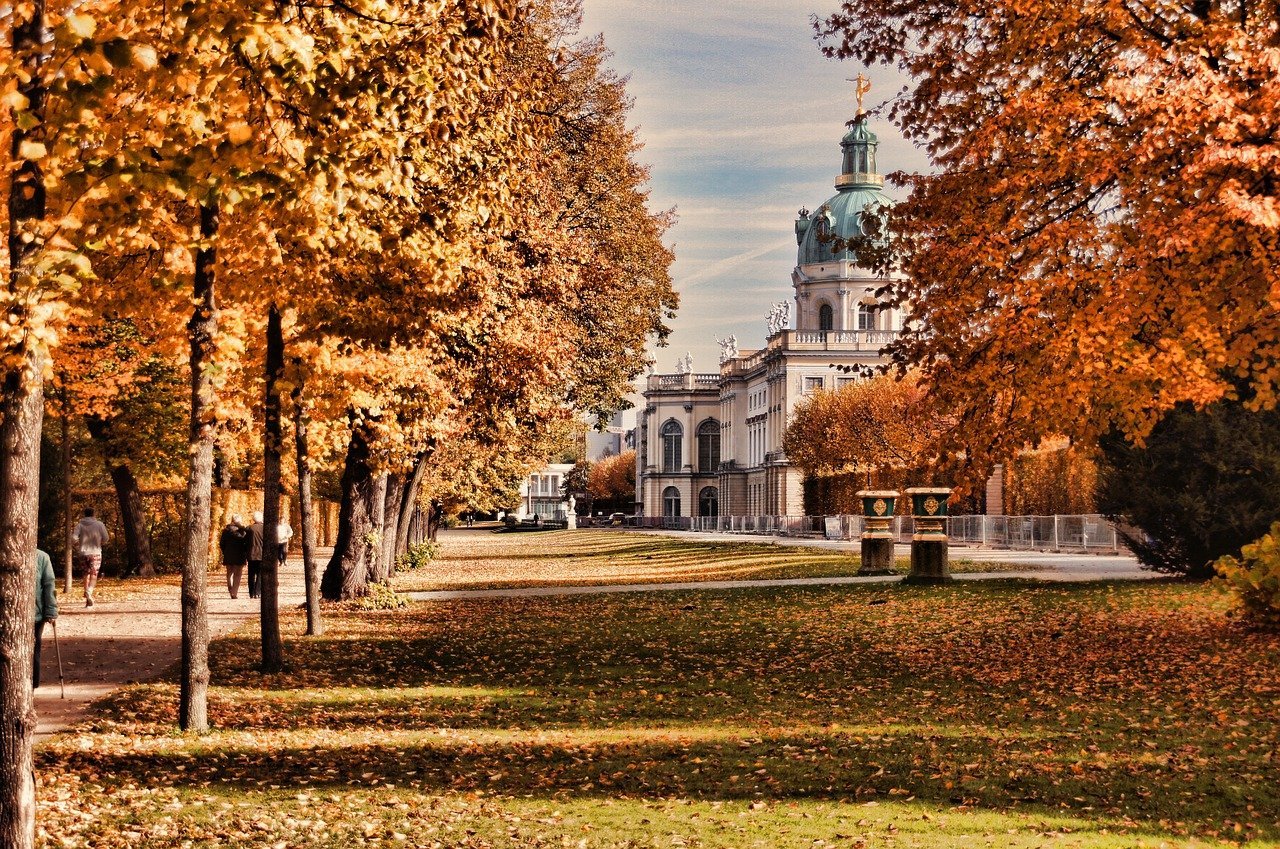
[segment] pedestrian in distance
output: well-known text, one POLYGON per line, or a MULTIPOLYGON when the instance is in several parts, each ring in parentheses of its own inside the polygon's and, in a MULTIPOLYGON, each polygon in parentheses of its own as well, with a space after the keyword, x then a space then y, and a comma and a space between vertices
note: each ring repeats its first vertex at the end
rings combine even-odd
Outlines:
POLYGON ((41 646, 43 629, 46 623, 56 621, 58 614, 55 589, 56 580, 51 559, 46 552, 37 549, 35 553, 36 560, 34 650, 32 672, 32 689, 40 687, 41 646))
POLYGON ((260 573, 263 557, 263 512, 256 511, 252 514, 253 522, 250 528, 250 545, 248 559, 248 586, 250 598, 259 598, 259 589, 260 573))
POLYGON ((278 563, 282 566, 286 563, 289 543, 294 533, 292 528, 287 521, 283 521, 277 526, 278 544, 277 554, 278 556, 278 563))
POLYGON ((224 566, 226 570, 227 588, 231 599, 237 598, 245 565, 249 560, 251 541, 251 533, 240 514, 232 515, 230 522, 220 534, 219 545, 224 566))
POLYGON ((92 507, 84 509, 84 515, 73 532, 73 546, 83 571, 85 607, 94 607, 94 592, 102 564, 102 547, 110 538, 105 525, 95 517, 92 507))

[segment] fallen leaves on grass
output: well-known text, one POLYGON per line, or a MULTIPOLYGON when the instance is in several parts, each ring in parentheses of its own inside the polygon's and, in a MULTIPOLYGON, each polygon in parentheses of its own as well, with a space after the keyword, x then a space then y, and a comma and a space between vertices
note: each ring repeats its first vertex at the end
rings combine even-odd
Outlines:
POLYGON ((195 738, 172 735, 175 688, 170 683, 131 688, 101 706, 92 728, 54 741, 40 752, 41 823, 51 840, 86 845, 164 844, 342 845, 398 842, 424 846, 647 845, 768 846, 969 844, 1121 846, 1226 845, 1280 840, 1279 638, 1235 629, 1224 616, 1224 600, 1203 587, 1151 581, 1140 585, 1045 586, 1004 583, 922 589, 837 587, 443 602, 390 611, 332 613, 322 639, 302 639, 300 614, 288 616, 290 673, 265 677, 256 672, 258 645, 253 635, 218 641, 213 651, 212 736, 195 738))

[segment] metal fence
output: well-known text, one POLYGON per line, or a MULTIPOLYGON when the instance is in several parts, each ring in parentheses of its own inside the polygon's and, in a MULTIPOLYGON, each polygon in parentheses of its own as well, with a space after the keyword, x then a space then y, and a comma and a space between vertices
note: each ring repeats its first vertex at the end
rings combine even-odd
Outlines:
MULTIPOLYGON (((1013 516, 961 515, 948 517, 948 534, 952 542, 994 548, 1059 551, 1074 550, 1119 553, 1120 542, 1114 526, 1099 515, 1013 516)), ((709 517, 630 517, 626 521, 627 526, 708 532, 810 537, 851 541, 859 539, 863 529, 863 517, 859 515, 836 515, 832 516, 731 516, 709 517)), ((915 524, 910 517, 896 516, 891 529, 900 543, 910 542, 915 524)))

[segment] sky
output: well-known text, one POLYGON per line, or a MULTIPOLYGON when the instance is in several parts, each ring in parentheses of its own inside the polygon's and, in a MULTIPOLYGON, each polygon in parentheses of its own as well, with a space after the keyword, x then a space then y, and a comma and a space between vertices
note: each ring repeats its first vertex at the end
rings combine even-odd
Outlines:
MULTIPOLYGON (((794 298, 790 275, 797 259, 793 223, 801 206, 814 210, 835 193, 834 182, 840 170, 840 140, 857 107, 849 78, 865 72, 873 82, 865 104, 870 107, 896 94, 903 81, 893 70, 825 59, 813 37, 810 16, 835 11, 835 0, 585 0, 584 34, 602 33, 614 54, 612 68, 629 77, 628 91, 635 101, 630 121, 644 145, 638 159, 651 168, 651 205, 656 209, 675 208, 678 221, 666 237, 676 256, 672 271, 681 302, 668 347, 654 349, 658 373, 674 372, 677 358, 691 352, 696 373, 718 372, 719 347, 715 339, 735 334, 742 351, 763 347, 770 304, 794 298)), ((870 126, 880 139, 879 160, 881 171, 925 169, 926 157, 903 139, 886 121, 871 118, 870 126)))

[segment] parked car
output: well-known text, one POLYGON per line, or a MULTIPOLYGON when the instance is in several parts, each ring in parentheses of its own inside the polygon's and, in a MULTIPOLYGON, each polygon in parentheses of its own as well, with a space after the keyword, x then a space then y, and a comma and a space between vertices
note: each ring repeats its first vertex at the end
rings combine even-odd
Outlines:
POLYGON ((625 524, 626 516, 623 512, 614 512, 610 517, 609 524, 613 526, 620 526, 625 524))

